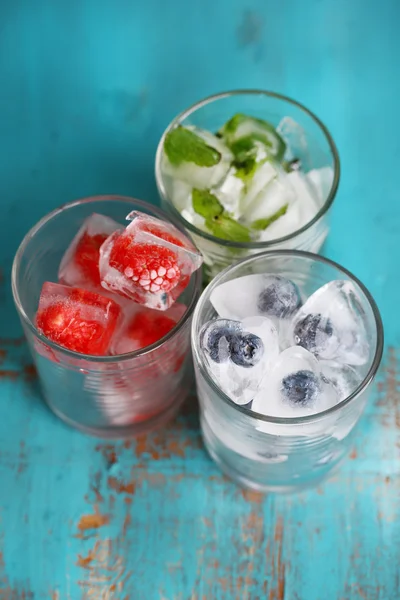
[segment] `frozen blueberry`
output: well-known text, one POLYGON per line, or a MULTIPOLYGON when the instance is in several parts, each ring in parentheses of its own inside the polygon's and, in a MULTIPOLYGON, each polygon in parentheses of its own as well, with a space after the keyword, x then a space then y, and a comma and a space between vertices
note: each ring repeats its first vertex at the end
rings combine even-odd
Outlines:
POLYGON ((299 371, 285 376, 282 381, 282 394, 289 404, 296 406, 309 406, 314 404, 320 392, 320 384, 317 376, 312 371, 304 370, 299 371))
POLYGON ((280 276, 269 276, 266 286, 259 296, 257 305, 260 312, 266 315, 281 318, 290 317, 301 305, 301 300, 299 291, 297 287, 292 281, 280 276))
POLYGON ((210 357, 214 362, 219 363, 225 362, 230 358, 231 350, 231 341, 242 331, 242 327, 240 323, 236 321, 224 319, 217 319, 206 324, 200 333, 200 344, 203 349, 210 357))
POLYGON ((333 326, 331 320, 322 316, 321 314, 309 314, 296 323, 294 329, 294 339, 296 344, 301 346, 307 350, 313 353, 317 356, 327 347, 333 335, 333 326))
POLYGON ((248 368, 255 366, 260 360, 264 352, 264 345, 260 337, 250 333, 242 333, 231 338, 230 345, 230 358, 236 365, 248 368))

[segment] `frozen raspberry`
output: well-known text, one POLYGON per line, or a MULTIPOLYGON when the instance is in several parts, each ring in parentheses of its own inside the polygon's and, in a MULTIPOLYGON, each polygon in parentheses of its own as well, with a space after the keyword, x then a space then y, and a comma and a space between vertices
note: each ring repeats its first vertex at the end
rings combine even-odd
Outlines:
POLYGON ((60 264, 58 276, 60 283, 75 287, 80 287, 98 288, 100 284, 99 262, 100 256, 100 247, 111 234, 120 227, 117 223, 108 217, 94 213, 85 220, 65 252, 60 264))
POLYGON ((188 238, 172 224, 139 212, 135 211, 128 215, 127 219, 131 221, 124 232, 114 232, 101 246, 99 264, 101 284, 103 288, 111 292, 115 292, 149 308, 164 311, 171 307, 189 283, 191 274, 201 266, 202 258, 199 252, 188 238))
POLYGON ((155 293, 161 291, 168 292, 176 286, 179 282, 181 273, 176 255, 173 251, 166 247, 153 244, 135 244, 132 236, 124 235, 116 237, 113 247, 111 251, 109 264, 118 271, 134 282, 146 291, 155 293))
POLYGON ((91 291, 46 282, 43 286, 36 318, 36 323, 39 331, 52 341, 68 349, 79 353, 91 355, 107 355, 111 339, 114 333, 121 315, 121 307, 111 299, 91 291))
POLYGON ((96 286, 100 286, 99 261, 99 252, 101 246, 108 236, 107 234, 99 234, 92 236, 85 232, 80 239, 76 248, 75 257, 75 262, 80 268, 83 275, 87 280, 90 283, 96 286))

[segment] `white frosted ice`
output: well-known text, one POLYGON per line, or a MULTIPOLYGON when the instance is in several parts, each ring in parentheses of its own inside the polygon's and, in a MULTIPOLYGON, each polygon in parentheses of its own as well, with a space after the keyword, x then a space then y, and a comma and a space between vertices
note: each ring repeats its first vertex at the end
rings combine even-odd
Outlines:
POLYGON ((365 315, 354 284, 349 281, 338 280, 329 282, 311 295, 295 316, 293 323, 293 343, 300 344, 316 354, 320 359, 334 360, 351 365, 362 365, 367 362, 370 354, 370 346, 365 325, 365 315))
POLYGON ((354 368, 349 365, 339 363, 335 361, 320 361, 321 370, 324 376, 333 384, 337 391, 340 401, 344 400, 351 394, 352 394, 361 382, 362 378, 355 368, 354 368))
POLYGON ((211 147, 217 150, 221 155, 221 159, 217 164, 210 167, 203 167, 191 162, 183 162, 178 165, 172 165, 164 151, 162 161, 162 168, 165 174, 178 179, 191 185, 192 187, 200 189, 208 189, 219 184, 226 175, 230 167, 230 164, 233 158, 232 154, 223 141, 208 131, 191 126, 186 127, 200 137, 211 147))
POLYGON ((317 359, 309 352, 303 348, 292 347, 282 352, 259 386, 259 390, 252 403, 252 410, 271 417, 282 417, 291 418, 307 416, 319 413, 337 404, 338 396, 335 387, 321 376, 321 370, 317 359))

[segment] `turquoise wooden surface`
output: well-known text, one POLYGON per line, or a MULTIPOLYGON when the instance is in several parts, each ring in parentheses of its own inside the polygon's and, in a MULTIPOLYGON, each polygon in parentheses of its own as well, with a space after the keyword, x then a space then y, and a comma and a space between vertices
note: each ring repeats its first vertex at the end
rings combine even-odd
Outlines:
POLYGON ((0 5, 0 120, 1 146, 0 325, 0 600, 159 600, 346 600, 350 599, 397 600, 400 596, 400 401, 399 397, 400 285, 398 274, 400 210, 397 174, 400 155, 398 112, 400 85, 398 70, 400 6, 396 0, 313 0, 273 2, 269 0, 205 0, 197 3, 123 0, 3 1, 0 5), (107 444, 64 427, 41 403, 33 370, 12 304, 9 283, 11 259, 23 235, 45 212, 70 199, 98 193, 123 193, 157 201, 152 164, 157 141, 167 123, 177 112, 202 96, 234 87, 263 87, 291 95, 313 109, 329 126, 341 153, 343 175, 332 215, 332 232, 324 253, 352 269, 371 290, 381 309, 386 329, 385 359, 355 446, 341 470, 319 488, 293 496, 262 496, 242 491, 220 474, 201 447, 195 401, 190 402, 169 430, 128 443, 107 444))

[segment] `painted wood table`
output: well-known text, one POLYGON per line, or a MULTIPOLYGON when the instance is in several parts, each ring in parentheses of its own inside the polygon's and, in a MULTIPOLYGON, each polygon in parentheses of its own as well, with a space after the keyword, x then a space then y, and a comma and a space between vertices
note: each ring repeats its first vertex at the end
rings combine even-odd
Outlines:
POLYGON ((400 7, 397 1, 295 0, 204 0, 200 3, 125 0, 3 1, 0 5, 1 259, 0 310, 0 600, 154 600, 332 600, 397 600, 400 596, 400 415, 399 385, 400 302, 399 258, 400 208, 397 178, 400 158, 398 38, 400 7), (152 169, 157 140, 175 113, 204 95, 237 87, 259 87, 279 91, 300 100, 322 117, 338 143, 344 173, 332 212, 332 230, 324 253, 348 267, 369 287, 382 311, 386 332, 384 359, 374 393, 360 427, 357 443, 336 475, 316 489, 293 496, 262 496, 242 490, 221 475, 201 446, 195 398, 188 402, 178 419, 164 431, 129 442, 108 443, 82 435, 59 422, 42 403, 35 374, 12 303, 9 283, 11 261, 22 235, 45 213, 68 200, 99 193, 123 193, 158 202, 152 169))

